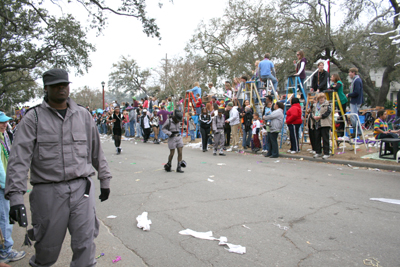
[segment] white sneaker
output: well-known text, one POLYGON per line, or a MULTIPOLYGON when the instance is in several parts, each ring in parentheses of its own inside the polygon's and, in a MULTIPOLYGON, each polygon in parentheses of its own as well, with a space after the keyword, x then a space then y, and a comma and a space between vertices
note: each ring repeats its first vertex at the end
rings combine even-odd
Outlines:
POLYGON ((312 150, 308 153, 313 154, 316 152, 312 150))
POLYGON ((286 152, 288 153, 291 153, 292 151, 290 149, 286 152))
POLYGON ((299 153, 297 151, 293 151, 289 152, 292 154, 299 153))
POLYGON ((232 147, 235 149, 236 149, 239 147, 237 146, 232 147))
POLYGON ((327 159, 331 156, 329 155, 325 155, 321 158, 323 159, 327 159))
POLYGON ((313 157, 316 158, 324 156, 321 154, 315 154, 313 157))
POLYGON ((231 147, 225 151, 230 152, 232 151, 232 147, 231 147))

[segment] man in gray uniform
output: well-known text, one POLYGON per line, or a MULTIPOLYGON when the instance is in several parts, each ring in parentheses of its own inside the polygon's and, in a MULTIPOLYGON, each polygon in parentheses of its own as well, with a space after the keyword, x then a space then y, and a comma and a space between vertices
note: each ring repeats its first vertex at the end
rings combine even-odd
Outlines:
POLYGON ((7 170, 6 198, 10 200, 10 217, 22 225, 26 224, 26 216, 23 195, 27 189, 27 173, 30 168, 30 182, 34 186, 29 196, 33 229, 28 231, 29 237, 35 241, 35 253, 30 260, 30 265, 35 267, 50 266, 57 261, 67 228, 71 235, 71 245, 73 256, 70 266, 88 267, 96 265, 94 239, 99 233, 99 223, 95 211, 95 187, 91 177, 95 174, 93 167, 97 170, 101 189, 100 201, 106 201, 110 193, 109 187, 111 176, 106 159, 102 150, 99 135, 91 115, 84 107, 79 106, 69 98, 69 88, 68 73, 61 69, 51 69, 43 74, 43 79, 45 94, 44 100, 41 105, 33 108, 26 114, 18 126, 7 170))
POLYGON ((167 172, 171 172, 172 161, 176 148, 178 151, 178 161, 177 168, 176 172, 183 173, 181 167, 186 167, 186 162, 182 161, 183 142, 182 137, 180 134, 181 129, 180 125, 180 121, 182 121, 183 116, 182 112, 176 109, 174 110, 172 118, 167 119, 162 128, 162 130, 168 137, 168 147, 170 150, 170 154, 168 158, 168 163, 163 166, 167 172))
POLYGON ((214 135, 214 142, 215 140, 214 146, 214 150, 213 155, 216 156, 217 154, 218 146, 220 149, 219 156, 225 156, 224 151, 223 153, 223 148, 225 140, 224 131, 225 119, 223 114, 225 110, 222 106, 218 110, 218 115, 213 118, 212 124, 212 128, 214 135))

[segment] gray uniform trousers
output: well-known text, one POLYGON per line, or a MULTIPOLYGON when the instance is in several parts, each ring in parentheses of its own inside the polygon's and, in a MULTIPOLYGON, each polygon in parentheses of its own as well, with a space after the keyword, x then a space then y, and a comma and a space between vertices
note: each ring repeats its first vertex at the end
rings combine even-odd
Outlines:
MULTIPOLYGON (((223 131, 222 129, 222 133, 220 132, 215 132, 214 135, 214 152, 217 152, 218 148, 220 148, 220 153, 223 153, 223 148, 225 140, 225 136, 223 131)), ((219 129, 218 131, 220 131, 219 129)))
POLYGON ((99 234, 99 222, 95 213, 95 188, 92 180, 89 177, 91 184, 89 197, 84 197, 86 186, 86 179, 77 179, 65 182, 34 185, 30 196, 30 204, 32 216, 32 224, 36 241, 35 246, 35 253, 30 260, 30 265, 36 267, 52 266, 57 260, 68 228, 71 235, 71 247, 73 252, 73 256, 70 267, 87 267, 96 265, 94 238, 99 234))

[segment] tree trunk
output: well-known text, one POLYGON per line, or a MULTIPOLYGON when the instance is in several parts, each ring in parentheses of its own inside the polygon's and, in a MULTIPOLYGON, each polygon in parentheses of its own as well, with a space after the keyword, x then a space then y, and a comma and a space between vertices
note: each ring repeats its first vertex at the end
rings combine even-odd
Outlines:
POLYGON ((384 106, 385 103, 387 99, 387 95, 390 89, 390 84, 392 80, 389 77, 390 74, 395 70, 394 65, 395 64, 390 64, 390 66, 387 66, 384 71, 382 79, 382 84, 380 89, 379 92, 377 104, 379 106, 384 106))

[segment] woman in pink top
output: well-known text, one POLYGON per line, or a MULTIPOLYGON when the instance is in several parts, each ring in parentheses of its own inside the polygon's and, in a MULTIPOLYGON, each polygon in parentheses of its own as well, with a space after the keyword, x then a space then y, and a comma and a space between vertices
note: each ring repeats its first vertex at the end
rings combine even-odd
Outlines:
POLYGON ((125 137, 130 137, 130 133, 129 120, 129 113, 126 111, 124 111, 123 114, 123 122, 125 130, 125 137))
POLYGON ((144 109, 148 109, 149 104, 148 99, 146 96, 144 100, 143 107, 144 109))

